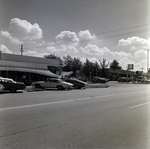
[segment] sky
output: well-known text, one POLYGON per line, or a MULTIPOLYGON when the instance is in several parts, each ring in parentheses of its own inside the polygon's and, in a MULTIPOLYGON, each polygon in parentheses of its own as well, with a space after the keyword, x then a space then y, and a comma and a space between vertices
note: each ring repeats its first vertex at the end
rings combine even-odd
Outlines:
POLYGON ((67 55, 79 58, 85 63, 86 58, 93 62, 106 59, 106 61, 111 63, 113 60, 117 60, 122 68, 126 70, 128 64, 134 64, 134 71, 142 71, 147 72, 147 50, 150 49, 150 0, 0 0, 0 50, 4 53, 20 54, 21 45, 23 45, 23 55, 41 57, 53 53, 62 58, 67 55))

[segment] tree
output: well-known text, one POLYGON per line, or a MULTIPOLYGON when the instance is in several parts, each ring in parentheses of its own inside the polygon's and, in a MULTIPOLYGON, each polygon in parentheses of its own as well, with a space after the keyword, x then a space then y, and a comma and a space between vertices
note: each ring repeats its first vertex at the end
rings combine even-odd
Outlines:
POLYGON ((86 62, 84 64, 83 69, 83 73, 86 77, 90 77, 92 70, 92 65, 93 67, 92 62, 90 62, 86 57, 86 62))
POLYGON ((71 56, 67 55, 68 56, 63 56, 63 61, 64 67, 64 71, 72 71, 73 62, 73 58, 71 56))
POLYGON ((102 70, 101 78, 102 77, 106 77, 106 69, 109 65, 109 62, 106 62, 106 59, 103 58, 103 61, 98 60, 100 61, 100 67, 102 70))
POLYGON ((121 67, 119 66, 119 62, 117 60, 113 60, 113 61, 110 65, 110 69, 119 69, 120 71, 121 67))
POLYGON ((75 76, 76 75, 76 71, 79 70, 81 70, 82 66, 82 63, 80 59, 78 58, 72 58, 72 57, 68 55, 63 57, 64 61, 63 60, 64 66, 64 71, 73 71, 73 75, 75 76))
POLYGON ((92 74, 94 76, 98 76, 99 74, 99 69, 100 67, 97 61, 96 62, 91 65, 93 65, 93 69, 92 74))

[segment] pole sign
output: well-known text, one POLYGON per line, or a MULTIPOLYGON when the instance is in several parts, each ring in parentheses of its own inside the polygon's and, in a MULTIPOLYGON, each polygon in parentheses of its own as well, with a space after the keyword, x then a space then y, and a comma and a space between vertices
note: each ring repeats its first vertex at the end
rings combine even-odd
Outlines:
POLYGON ((132 64, 128 64, 128 70, 133 70, 134 69, 134 65, 132 64))

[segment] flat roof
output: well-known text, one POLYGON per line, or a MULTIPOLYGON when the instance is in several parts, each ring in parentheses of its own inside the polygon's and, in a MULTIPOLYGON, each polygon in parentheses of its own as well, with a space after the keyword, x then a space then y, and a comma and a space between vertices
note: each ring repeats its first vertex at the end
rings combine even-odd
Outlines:
POLYGON ((12 61, 23 62, 37 63, 44 64, 49 64, 53 66, 63 66, 61 65, 60 64, 60 63, 58 59, 51 59, 47 58, 35 57, 31 56, 19 55, 13 54, 1 53, 0 60, 12 61))

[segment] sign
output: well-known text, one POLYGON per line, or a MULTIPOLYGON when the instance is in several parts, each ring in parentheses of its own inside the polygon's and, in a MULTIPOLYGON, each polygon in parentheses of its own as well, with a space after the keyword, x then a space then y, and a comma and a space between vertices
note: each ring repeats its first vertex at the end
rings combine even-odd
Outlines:
POLYGON ((128 64, 128 70, 133 70, 134 69, 134 65, 132 64, 128 64))

